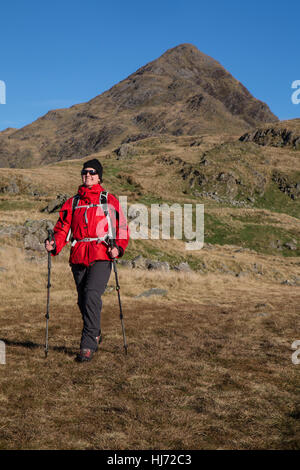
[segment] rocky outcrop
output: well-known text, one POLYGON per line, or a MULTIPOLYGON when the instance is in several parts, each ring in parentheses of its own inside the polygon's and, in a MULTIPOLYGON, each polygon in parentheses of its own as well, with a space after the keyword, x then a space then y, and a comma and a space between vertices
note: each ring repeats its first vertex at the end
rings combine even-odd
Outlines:
POLYGON ((0 225, 0 238, 9 238, 19 236, 23 236, 26 234, 26 230, 24 226, 20 225, 0 225))
POLYGON ((192 270, 187 262, 182 262, 178 265, 170 266, 169 262, 153 260, 145 258, 140 254, 131 260, 121 260, 123 259, 118 260, 118 263, 126 267, 145 270, 162 271, 167 272, 173 270, 183 272, 191 272, 192 270))
POLYGON ((292 175, 286 175, 278 171, 274 171, 272 177, 272 179, 277 185, 280 190, 281 191, 287 195, 293 200, 297 199, 300 195, 300 179, 295 181, 295 177, 292 175))
POLYGON ((170 266, 168 262, 154 261, 150 261, 148 264, 147 268, 150 270, 155 270, 168 271, 170 270, 170 266))
POLYGON ((4 184, 6 183, 2 183, 0 187, 0 193, 7 194, 19 194, 20 192, 20 188, 16 180, 13 179, 11 182, 4 184))
POLYGON ((255 142, 255 143, 263 146, 284 147, 288 147, 292 148, 296 150, 300 150, 300 133, 296 131, 290 130, 286 128, 282 128, 270 127, 272 128, 261 129, 257 129, 254 131, 246 133, 241 136, 239 140, 243 142, 255 142))
POLYGON ((44 243, 48 236, 48 230, 53 230, 53 223, 45 218, 41 220, 27 220, 24 225, 12 225, 0 226, 0 238, 16 238, 21 237, 24 241, 24 246, 25 250, 30 250, 34 252, 45 252, 44 243))
POLYGON ((53 230, 53 223, 46 219, 41 220, 27 220, 24 225, 25 236, 24 237, 24 246, 26 250, 29 250, 41 252, 45 252, 44 243, 48 236, 48 230, 53 230))
POLYGON ((27 177, 18 175, 17 177, 10 178, 9 176, 5 176, 0 183, 0 194, 11 196, 22 194, 38 197, 45 195, 45 192, 40 190, 37 186, 32 183, 27 177))
POLYGON ((143 292, 135 297, 135 298, 148 297, 155 296, 153 295, 159 296, 163 296, 167 294, 167 290, 158 288, 152 288, 148 290, 143 292))
POLYGON ((190 266, 187 262, 182 262, 180 263, 179 264, 179 265, 174 266, 174 270, 176 271, 183 272, 192 272, 192 268, 190 266))
POLYGON ((40 212, 46 212, 50 213, 59 212, 62 206, 71 196, 67 194, 58 194, 56 198, 56 199, 50 201, 49 204, 40 212))
POLYGON ((232 142, 219 145, 203 153, 200 158, 198 163, 193 164, 183 161, 180 157, 174 156, 164 156, 158 157, 154 161, 165 166, 172 166, 185 184, 186 189, 183 192, 192 192, 194 196, 204 198, 211 198, 217 202, 230 204, 239 207, 246 207, 251 203, 255 202, 255 197, 263 195, 265 191, 270 178, 267 171, 263 169, 257 169, 257 164, 260 160, 260 149, 258 153, 255 144, 242 144, 238 142, 232 142))
POLYGON ((131 158, 134 156, 137 156, 139 153, 137 149, 132 145, 129 143, 124 143, 114 151, 116 155, 116 159, 119 160, 121 160, 131 158))

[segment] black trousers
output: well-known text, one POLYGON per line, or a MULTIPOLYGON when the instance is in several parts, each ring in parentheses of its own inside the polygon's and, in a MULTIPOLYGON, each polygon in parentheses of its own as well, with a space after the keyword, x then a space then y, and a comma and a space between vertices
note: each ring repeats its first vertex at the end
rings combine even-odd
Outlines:
POLYGON ((101 331, 101 316, 102 302, 101 297, 105 290, 111 273, 111 261, 102 261, 98 260, 92 265, 87 267, 83 265, 78 265, 76 264, 71 266, 74 279, 76 284, 78 295, 78 305, 82 315, 83 323, 83 327, 80 346, 80 349, 86 348, 96 350, 98 345, 96 339, 99 335, 101 331))

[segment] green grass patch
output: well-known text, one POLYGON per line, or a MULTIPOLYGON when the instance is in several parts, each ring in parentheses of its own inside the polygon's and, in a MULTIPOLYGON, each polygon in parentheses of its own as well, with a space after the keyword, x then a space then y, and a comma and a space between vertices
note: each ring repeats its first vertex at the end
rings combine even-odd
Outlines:
POLYGON ((266 214, 260 213, 262 214, 257 214, 237 215, 231 215, 232 220, 237 220, 246 223, 265 224, 274 224, 279 223, 279 221, 273 217, 271 217, 266 214))
POLYGON ((39 202, 26 199, 22 200, 16 200, 12 199, 14 200, 0 200, 0 211, 5 211, 26 210, 38 210, 42 207, 40 203, 39 202))
POLYGON ((256 197, 253 207, 269 210, 273 212, 284 213, 300 219, 300 198, 293 200, 287 195, 279 190, 275 182, 271 182, 265 191, 264 195, 256 197))
POLYGON ((270 224, 266 225, 259 223, 244 223, 243 226, 235 226, 211 214, 205 214, 205 242, 208 243, 223 245, 227 244, 240 246, 254 250, 260 253, 279 255, 289 257, 300 256, 300 234, 295 230, 286 230, 270 224), (284 244, 290 243, 294 244, 296 240, 298 249, 292 250, 284 244), (280 240, 280 249, 276 248, 277 244, 277 240, 280 240))
POLYGON ((208 243, 224 245, 229 243, 228 240, 233 236, 234 232, 234 227, 220 218, 214 215, 205 213, 204 216, 204 234, 205 242, 208 243))
POLYGON ((107 165, 103 173, 103 178, 108 177, 117 176, 120 171, 120 167, 109 166, 107 165))
MULTIPOLYGON (((295 229, 283 228, 276 225, 272 224, 273 220, 266 217, 267 224, 257 216, 235 216, 241 223, 236 224, 232 218, 223 218, 212 214, 204 213, 204 242, 219 245, 234 245, 253 250, 259 253, 290 257, 300 256, 300 233, 295 229), (288 242, 291 246, 296 246, 296 249, 289 249, 288 242)), ((176 255, 165 253, 161 253, 160 249, 156 250, 150 240, 139 240, 139 250, 127 250, 127 258, 130 259, 139 254, 152 259, 171 262, 172 264, 187 261, 188 255, 181 257, 176 255)), ((174 229, 171 223, 170 232, 170 244, 174 236, 174 229)), ((184 223, 183 225, 182 242, 188 241, 184 235, 184 223)), ((194 217, 192 230, 196 231, 195 217, 194 217)), ((191 256, 190 262, 192 265, 196 262, 191 256)), ((151 220, 149 213, 149 225, 151 220)))
POLYGON ((241 244, 246 246, 259 252, 271 254, 280 253, 284 256, 300 256, 300 250, 299 245, 300 239, 299 234, 295 233, 295 231, 291 231, 269 225, 245 224, 239 235, 240 235, 241 244), (295 250, 291 250, 283 245, 286 243, 290 243, 295 239, 299 247, 295 250), (280 240, 282 245, 282 252, 272 246, 277 240, 280 240))
MULTIPOLYGON (((164 200, 160 197, 154 194, 148 193, 149 194, 145 194, 139 197, 137 203, 146 205, 147 206, 151 206, 151 204, 156 204, 169 203, 169 202, 164 200)), ((169 204, 172 205, 172 203, 169 204)))

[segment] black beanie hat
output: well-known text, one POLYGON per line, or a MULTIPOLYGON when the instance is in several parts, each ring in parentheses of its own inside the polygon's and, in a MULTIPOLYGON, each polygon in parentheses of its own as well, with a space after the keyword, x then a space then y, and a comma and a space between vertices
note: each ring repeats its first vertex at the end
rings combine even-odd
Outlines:
POLYGON ((97 171, 97 172, 99 176, 101 182, 102 180, 102 176, 103 168, 101 164, 98 159, 93 159, 84 163, 83 168, 83 169, 88 168, 92 168, 97 171))

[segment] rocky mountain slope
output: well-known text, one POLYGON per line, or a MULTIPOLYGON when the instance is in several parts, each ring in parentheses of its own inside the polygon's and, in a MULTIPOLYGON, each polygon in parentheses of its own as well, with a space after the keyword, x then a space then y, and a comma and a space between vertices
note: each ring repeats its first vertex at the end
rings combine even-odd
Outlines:
POLYGON ((160 58, 149 63, 104 93, 85 103, 75 105, 67 109, 52 110, 31 124, 17 130, 10 129, 0 133, 0 167, 27 167, 55 162, 72 158, 81 158, 90 154, 111 146, 116 146, 125 141, 136 141, 152 135, 195 135, 203 133, 229 133, 239 135, 265 123, 275 123, 279 120, 264 103, 254 98, 245 87, 220 65, 217 61, 201 52, 194 45, 184 44, 167 51, 160 58))
POLYGON ((272 126, 268 125, 261 127, 250 132, 245 133, 240 137, 240 141, 245 142, 254 142, 260 145, 266 146, 281 147, 288 147, 292 148, 296 150, 300 150, 300 119, 292 119, 294 120, 282 121, 272 126))

